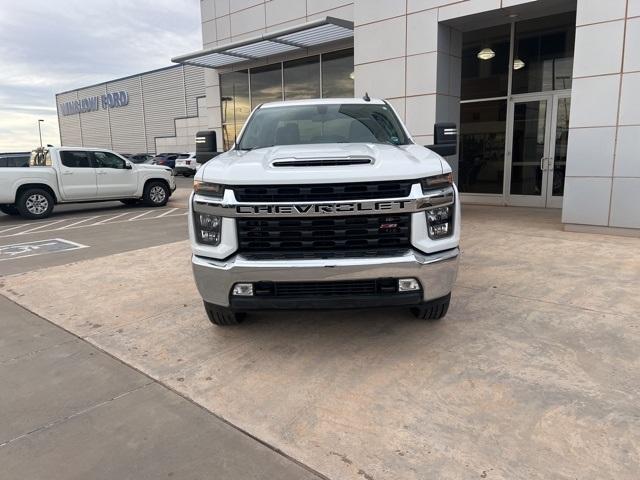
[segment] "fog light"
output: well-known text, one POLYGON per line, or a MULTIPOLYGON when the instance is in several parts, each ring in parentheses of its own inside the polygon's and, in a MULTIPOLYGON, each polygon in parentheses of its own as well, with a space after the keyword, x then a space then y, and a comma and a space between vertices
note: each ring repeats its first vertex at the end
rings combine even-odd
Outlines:
POLYGON ((407 278, 403 279, 398 279, 398 292, 405 292, 416 291, 420 290, 420 285, 418 281, 414 278, 407 278))
POLYGON ((254 292, 253 291, 253 284, 249 283, 239 283, 235 284, 232 291, 232 295, 237 296, 253 296, 254 292))

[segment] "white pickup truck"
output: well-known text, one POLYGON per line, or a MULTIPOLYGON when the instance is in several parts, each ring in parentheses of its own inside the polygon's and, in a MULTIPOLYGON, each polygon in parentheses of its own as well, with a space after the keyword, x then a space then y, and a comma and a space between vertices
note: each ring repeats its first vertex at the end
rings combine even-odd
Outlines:
POLYGON ((460 229, 459 197, 449 164, 439 155, 453 155, 457 141, 454 124, 436 125, 436 144, 426 148, 415 143, 389 103, 366 97, 362 99, 327 99, 270 103, 259 106, 252 113, 232 149, 212 159, 197 171, 190 203, 189 226, 194 276, 210 321, 218 326, 238 323, 246 312, 270 309, 314 309, 401 306, 410 308, 418 318, 437 320, 446 314, 458 266, 460 229))
POLYGON ((143 164, 135 164, 115 153, 106 149, 70 147, 57 147, 42 150, 38 149, 32 153, 29 167, 3 169, 0 173, 0 211, 6 214, 17 215, 32 219, 47 218, 51 213, 55 204, 119 200, 126 204, 134 204, 141 201, 152 207, 165 205, 172 193, 176 189, 175 179, 170 168, 143 164))

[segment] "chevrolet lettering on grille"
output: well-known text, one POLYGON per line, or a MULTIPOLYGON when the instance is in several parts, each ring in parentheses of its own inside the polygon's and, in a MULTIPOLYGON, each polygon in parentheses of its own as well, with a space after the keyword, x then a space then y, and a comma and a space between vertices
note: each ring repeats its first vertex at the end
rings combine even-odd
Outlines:
POLYGON ((331 204, 330 203, 322 204, 286 205, 242 205, 236 206, 236 215, 290 215, 299 216, 312 215, 316 216, 324 214, 333 215, 343 213, 353 213, 358 212, 365 213, 370 212, 372 213, 390 211, 403 211, 411 202, 408 200, 397 200, 393 201, 362 202, 331 204))

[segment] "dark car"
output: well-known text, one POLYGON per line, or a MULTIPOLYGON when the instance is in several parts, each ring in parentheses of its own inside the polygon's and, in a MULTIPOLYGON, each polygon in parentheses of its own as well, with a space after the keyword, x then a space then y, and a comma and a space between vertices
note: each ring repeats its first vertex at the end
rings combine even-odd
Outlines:
POLYGON ((127 158, 133 163, 138 164, 146 163, 150 163, 154 156, 150 154, 142 153, 138 153, 134 154, 130 154, 127 158))
POLYGON ((30 153, 28 152, 18 152, 16 153, 0 153, 0 168, 5 167, 29 167, 30 153))
POLYGON ((152 160, 152 164, 166 166, 173 169, 175 168, 175 162, 178 156, 178 153, 162 153, 155 156, 152 160))

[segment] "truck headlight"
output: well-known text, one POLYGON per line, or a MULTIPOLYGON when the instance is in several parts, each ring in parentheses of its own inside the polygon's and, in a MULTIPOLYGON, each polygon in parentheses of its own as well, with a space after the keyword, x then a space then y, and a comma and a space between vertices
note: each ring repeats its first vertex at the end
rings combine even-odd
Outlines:
POLYGON ((424 178, 420 180, 423 192, 437 188, 446 187, 452 185, 453 181, 453 176, 451 172, 446 174, 433 176, 424 178))
POLYGON ((426 211, 427 226, 429 238, 435 240, 447 237, 451 235, 453 231, 453 206, 446 206, 442 207, 439 207, 426 211))
POLYGON ((195 193, 202 195, 222 198, 224 191, 224 185, 196 180, 194 182, 194 189, 195 193))
POLYGON ((196 236, 199 242, 207 245, 216 246, 220 244, 221 236, 221 225, 222 221, 221 217, 203 213, 194 212, 196 236))

